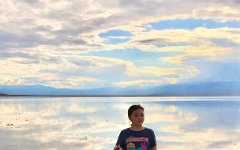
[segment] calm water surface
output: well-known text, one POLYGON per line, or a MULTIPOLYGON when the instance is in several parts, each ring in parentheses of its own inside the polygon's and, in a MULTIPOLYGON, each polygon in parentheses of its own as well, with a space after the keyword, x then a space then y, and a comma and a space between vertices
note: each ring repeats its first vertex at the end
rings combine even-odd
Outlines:
POLYGON ((144 126, 151 128, 155 131, 159 150, 240 150, 240 97, 146 97, 0 97, 0 149, 7 150, 96 150, 111 150, 115 143, 119 133, 123 129, 129 127, 130 123, 127 117, 127 110, 130 105, 135 104, 142 104, 145 108, 145 121, 144 126))

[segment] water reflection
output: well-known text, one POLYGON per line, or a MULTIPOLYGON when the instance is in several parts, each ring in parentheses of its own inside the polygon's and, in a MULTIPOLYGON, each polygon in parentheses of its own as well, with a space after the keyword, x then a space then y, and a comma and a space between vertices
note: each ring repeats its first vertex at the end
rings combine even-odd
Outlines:
POLYGON ((196 101, 189 101, 189 98, 171 98, 164 101, 160 101, 162 98, 96 98, 81 98, 77 97, 71 98, 63 98, 59 97, 53 98, 35 98, 14 97, 10 98, 0 98, 0 147, 5 150, 16 149, 21 150, 44 149, 48 150, 59 149, 64 149, 104 150, 108 150, 112 149, 115 142, 120 131, 129 126, 129 122, 127 118, 127 109, 132 104, 141 103, 145 108, 145 112, 146 116, 145 125, 153 129, 156 133, 158 145, 158 149, 165 150, 179 150, 184 149, 195 150, 202 149, 235 150, 240 149, 240 102, 227 97, 223 100, 219 101, 215 100, 210 102, 208 98, 203 99, 206 101, 199 101, 200 98, 192 98, 196 101))

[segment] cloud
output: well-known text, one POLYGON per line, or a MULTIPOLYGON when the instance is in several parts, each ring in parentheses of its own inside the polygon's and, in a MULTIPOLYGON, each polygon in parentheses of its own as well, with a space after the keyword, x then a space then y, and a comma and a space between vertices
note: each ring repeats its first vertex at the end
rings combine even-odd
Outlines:
MULTIPOLYGON (((220 103, 216 102, 212 103, 212 104, 208 103, 208 107, 203 103, 199 105, 192 109, 184 109, 187 107, 180 107, 183 105, 179 105, 179 108, 175 106, 178 109, 173 109, 170 114, 174 115, 174 112, 178 112, 182 108, 186 113, 193 113, 197 119, 190 121, 182 121, 178 122, 177 120, 183 117, 178 116, 176 120, 170 123, 165 123, 158 125, 157 139, 160 141, 158 146, 164 149, 218 149, 223 150, 228 148, 232 150, 239 147, 239 133, 238 122, 236 117, 238 107, 228 106, 226 107, 231 108, 231 111, 222 107, 220 103), (231 116, 234 118, 227 120, 223 119, 227 117, 224 116, 231 116)), ((185 103, 192 107, 193 105, 189 103, 185 103)), ((154 106, 154 110, 160 106, 154 106)), ((160 114, 164 114, 167 112, 163 112, 160 114)), ((160 108, 157 109, 161 110, 160 108)))
POLYGON ((129 62, 124 61, 115 59, 111 59, 96 57, 62 57, 42 55, 32 59, 33 58, 11 58, 1 61, 0 64, 2 67, 2 79, 3 77, 2 84, 13 83, 10 81, 18 80, 19 84, 35 84, 39 83, 44 84, 44 83, 56 86, 71 87, 79 87, 79 88, 88 86, 88 83, 93 85, 90 87, 96 86, 96 87, 102 84, 106 84, 104 80, 108 80, 107 79, 109 75, 108 71, 114 72, 117 74, 113 75, 117 78, 124 75, 128 67, 134 65, 129 62), (16 74, 12 72, 13 69, 14 70, 19 73, 17 78, 16 74), (102 79, 98 79, 96 78, 102 75, 102 79), (68 79, 64 79, 67 75, 68 79), (61 66, 61 69, 58 68, 61 66))
POLYGON ((106 148, 111 149, 115 143, 118 135, 121 130, 129 127, 127 115, 127 110, 131 104, 141 103, 145 109, 146 119, 145 123, 154 129, 157 138, 158 148, 174 150, 175 149, 212 149, 216 148, 222 150, 229 149, 234 150, 239 148, 239 126, 233 127, 223 122, 239 122, 234 118, 228 116, 233 116, 237 117, 236 113, 239 113, 237 103, 222 103, 200 102, 202 103, 177 102, 178 98, 171 102, 156 102, 156 98, 109 98, 66 98, 55 98, 57 97, 38 100, 30 98, 18 98, 13 101, 10 99, 2 99, 0 107, 1 111, 0 120, 0 145, 4 148, 16 148, 28 150, 33 148, 40 149, 75 149, 82 147, 87 150, 96 149, 102 150, 106 148), (221 119, 220 115, 227 120, 221 122, 222 128, 217 128, 220 124, 215 119, 221 119), (100 143, 93 142, 97 140, 103 141, 100 143), (207 126, 197 126, 202 123, 207 126), (149 102, 148 100, 154 100, 154 102, 149 102), (106 100, 100 102, 97 100, 106 100), (236 107, 231 107, 233 105, 236 107))
POLYGON ((223 150, 227 148, 233 149, 239 147, 237 134, 232 135, 224 131, 219 130, 215 129, 209 129, 198 131, 190 132, 192 131, 187 131, 183 129, 180 129, 179 126, 173 126, 168 128, 164 130, 159 131, 162 132, 166 132, 175 133, 174 136, 158 136, 157 139, 161 139, 161 142, 159 146, 165 149, 169 148, 170 149, 198 149, 210 149, 215 148, 223 150))
POLYGON ((159 85, 163 83, 165 83, 161 80, 133 80, 135 81, 130 81, 116 82, 113 84, 116 86, 124 86, 122 87, 131 86, 147 86, 152 85, 150 86, 156 85, 154 86, 159 85))
POLYGON ((192 113, 187 112, 182 110, 181 109, 174 106, 165 107, 155 106, 153 105, 149 106, 147 105, 146 107, 148 111, 147 110, 146 119, 146 123, 166 122, 179 122, 183 124, 188 124, 193 122, 197 120, 198 118, 198 116, 192 113), (149 107, 153 107, 153 111, 152 108, 149 107))
POLYGON ((103 149, 110 146, 109 142, 113 143, 116 141, 110 136, 102 136, 97 134, 115 131, 122 129, 124 125, 107 117, 102 117, 101 113, 106 111, 105 106, 101 105, 95 106, 88 102, 86 103, 72 100, 72 103, 67 104, 63 101, 53 101, 50 99, 44 99, 47 101, 36 104, 26 99, 18 103, 1 104, 0 107, 3 111, 1 111, 0 122, 1 147, 6 148, 33 149, 33 147, 39 149, 50 149, 54 148, 59 149, 77 149, 80 147, 89 150, 98 147, 97 149, 103 149), (101 140, 102 142, 96 145, 95 140, 101 140))
MULTIPOLYGON (((165 21, 179 19, 188 19, 213 20, 217 22, 238 23, 240 19, 239 4, 237 0, 219 1, 212 0, 208 1, 192 1, 188 0, 180 1, 149 0, 139 1, 117 1, 107 2, 102 0, 98 1, 92 0, 84 2, 76 0, 70 1, 63 0, 57 1, 46 0, 42 1, 23 0, 23 1, 10 0, 0 2, 0 50, 1 84, 40 84, 53 86, 57 87, 90 88, 115 85, 133 85, 137 84, 148 85, 161 80, 165 83, 175 83, 180 82, 186 74, 182 73, 187 70, 199 70, 191 60, 197 58, 205 58, 213 60, 222 60, 226 58, 238 60, 239 32, 238 28, 225 27, 214 29, 209 29, 205 27, 200 27, 193 30, 174 29, 162 30, 155 30, 150 24, 161 21, 165 21), (159 58, 159 62, 150 66, 143 63, 140 66, 132 60, 119 59, 115 58, 97 57, 87 56, 91 52, 112 51, 118 49, 126 50, 130 48, 136 48, 143 52, 153 51, 158 53, 169 52, 179 52, 180 54, 166 56, 159 58), (100 36, 111 31, 125 31, 127 36, 114 37, 110 35, 105 38, 100 36), (62 80, 68 78, 68 80, 62 80)), ((195 71, 188 71, 193 74, 195 71)))
POLYGON ((142 32, 137 35, 139 36, 135 36, 127 43, 131 47, 136 47, 142 50, 151 51, 160 51, 158 52, 165 51, 181 51, 187 54, 197 55, 204 56, 224 56, 220 54, 226 54, 234 50, 234 47, 238 46, 239 40, 237 37, 239 29, 224 28, 214 29, 209 29, 200 27, 193 30, 176 29, 172 30, 154 30, 147 32, 142 32), (222 45, 222 42, 216 42, 224 38, 225 44, 228 40, 228 47, 222 45))
POLYGON ((126 85, 134 85, 140 83, 143 85, 148 85, 154 83, 174 83, 181 79, 180 76, 186 74, 186 70, 182 68, 171 68, 163 69, 155 67, 146 67, 140 68, 136 66, 131 61, 127 61, 119 59, 108 58, 92 56, 62 56, 42 54, 40 55, 36 55, 21 53, 11 53, 16 56, 13 56, 6 58, 0 62, 0 65, 2 69, 1 84, 13 85, 16 84, 37 84, 48 85, 56 87, 84 88, 90 88, 108 86, 115 85, 119 86, 126 85), (121 81, 121 79, 126 77, 131 78, 138 78, 141 80, 132 79, 129 81, 121 81), (16 70, 18 76, 11 71, 16 70), (161 82, 160 79, 164 79, 161 82))
POLYGON ((203 59, 198 60, 198 59, 193 60, 192 58, 192 60, 187 60, 192 62, 191 63, 195 65, 198 70, 198 72, 197 76, 193 76, 192 78, 186 78, 181 82, 197 82, 195 81, 202 82, 209 82, 207 81, 215 82, 219 81, 226 82, 239 82, 239 77, 240 79, 239 72, 239 65, 240 67, 239 61, 231 60, 227 62, 224 59, 219 61, 211 61, 203 59))
MULTIPOLYGON (((83 3, 79 1, 72 1, 70 2, 62 0, 57 2, 47 1, 17 1, 19 2, 12 1, 2 2, 3 12, 1 16, 2 28, 1 26, 2 32, 6 34, 1 36, 8 40, 2 43, 4 49, 14 48, 14 46, 23 47, 34 47, 38 45, 53 45, 59 47, 66 44, 75 45, 86 45, 97 36, 97 32, 132 24, 134 26, 148 22, 152 20, 162 20, 168 18, 173 19, 178 17, 191 18, 195 17, 198 18, 204 17, 201 15, 202 11, 208 13, 203 15, 208 17, 206 18, 222 19, 224 20, 233 19, 234 9, 237 16, 239 14, 237 6, 233 1, 229 2, 220 2, 216 5, 216 1, 201 2, 202 5, 199 5, 199 2, 193 2, 186 0, 187 6, 181 1, 175 1, 174 3, 165 1, 157 1, 153 0, 137 2, 138 1, 124 1, 107 3, 104 1, 90 1, 83 3), (218 11, 218 15, 213 13, 214 11, 218 11), (230 17, 229 13, 232 13, 232 18, 230 17), (177 3, 177 7, 172 7, 177 3), (93 37, 89 40, 89 36, 93 37)), ((88 49, 92 49, 91 45, 88 49)), ((240 18, 235 17, 236 20, 240 18)))
POLYGON ((140 78, 140 80, 136 80, 125 81, 115 82, 114 85, 119 86, 155 86, 167 84, 175 84, 188 77, 194 76, 199 72, 195 69, 197 68, 186 68, 188 69, 182 68, 167 68, 163 69, 154 67, 145 67, 141 68, 135 68, 137 69, 132 68, 129 72, 127 72, 130 77, 132 76, 135 77, 140 78))

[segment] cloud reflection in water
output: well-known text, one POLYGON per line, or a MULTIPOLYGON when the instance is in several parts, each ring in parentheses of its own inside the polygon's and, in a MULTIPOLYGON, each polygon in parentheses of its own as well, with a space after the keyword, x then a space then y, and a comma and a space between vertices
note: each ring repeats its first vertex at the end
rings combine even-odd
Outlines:
POLYGON ((158 149, 167 150, 176 150, 187 149, 192 150, 201 149, 236 150, 240 148, 240 101, 231 101, 227 102, 223 101, 184 101, 184 98, 178 98, 179 101, 157 101, 150 98, 81 98, 77 97, 73 98, 59 98, 20 98, 0 99, 0 147, 6 150, 15 149, 21 150, 44 149, 48 150, 57 149, 70 149, 72 150, 80 148, 86 150, 107 150, 112 149, 120 130, 127 128, 130 124, 127 117, 127 109, 132 104, 141 103, 145 108, 146 119, 145 126, 153 128, 157 137, 158 149))

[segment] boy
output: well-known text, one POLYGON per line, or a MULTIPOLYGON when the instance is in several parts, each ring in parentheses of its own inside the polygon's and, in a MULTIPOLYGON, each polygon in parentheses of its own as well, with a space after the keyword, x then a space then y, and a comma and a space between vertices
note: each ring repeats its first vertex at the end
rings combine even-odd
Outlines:
POLYGON ((126 129, 122 130, 119 136, 115 147, 114 150, 157 150, 156 144, 156 140, 155 136, 154 131, 148 128, 144 127, 143 128, 144 116, 144 108, 140 105, 132 105, 128 110, 128 117, 131 122, 132 122, 131 127, 126 129))

